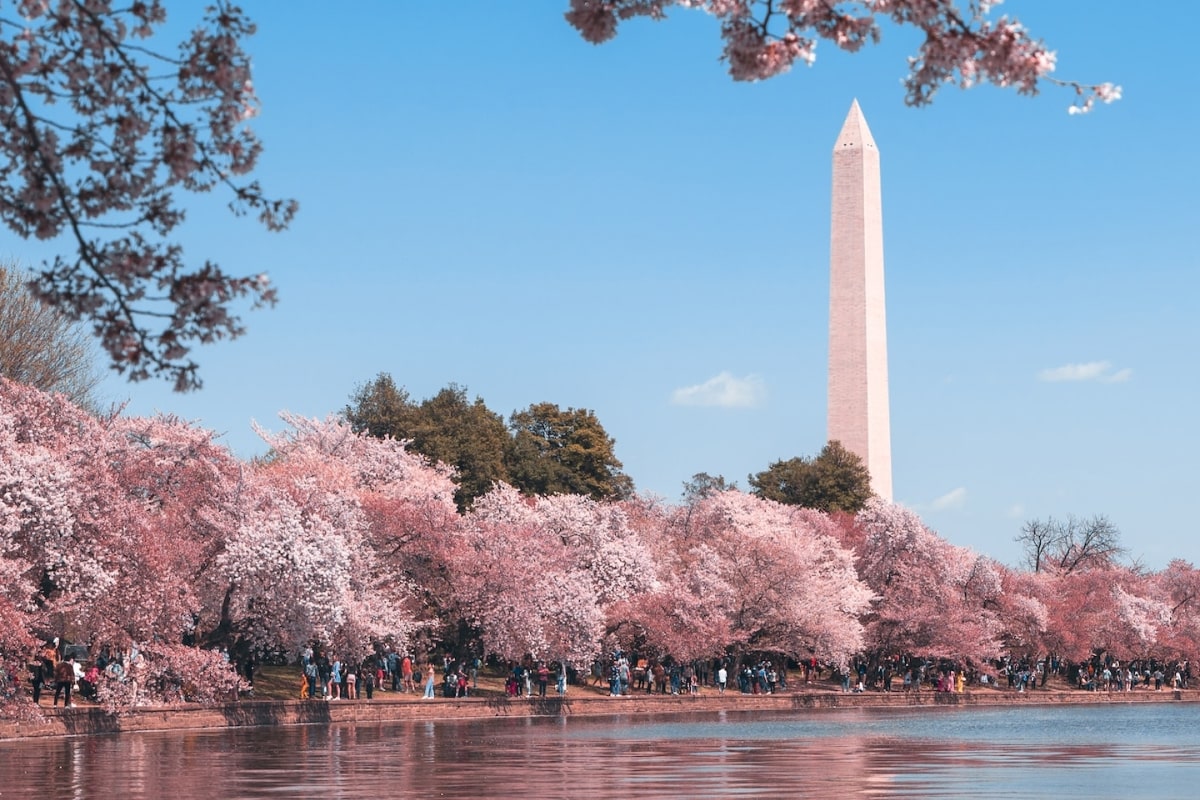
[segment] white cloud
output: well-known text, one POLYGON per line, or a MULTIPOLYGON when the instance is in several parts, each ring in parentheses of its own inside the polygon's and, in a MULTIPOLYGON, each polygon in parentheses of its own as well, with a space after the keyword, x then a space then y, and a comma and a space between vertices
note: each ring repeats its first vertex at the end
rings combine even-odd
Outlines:
POLYGON ((674 405, 733 407, 741 407, 745 408, 758 406, 765 399, 766 391, 765 383, 759 376, 749 375, 743 378, 737 378, 725 371, 701 384, 679 388, 673 391, 671 400, 674 405))
POLYGON ((965 505, 967 497, 967 490, 963 487, 959 487, 933 500, 931 505, 934 510, 944 510, 960 508, 965 505))
POLYGON ((1023 504, 1017 503, 1010 507, 1006 513, 1009 518, 1018 519, 1023 518, 1025 511, 1023 504))
POLYGON ((1129 380, 1133 374, 1131 368, 1114 369, 1110 361, 1096 361, 1087 363, 1069 364, 1059 367, 1043 369, 1038 374, 1038 379, 1043 382, 1092 381, 1108 383, 1124 382, 1129 380))

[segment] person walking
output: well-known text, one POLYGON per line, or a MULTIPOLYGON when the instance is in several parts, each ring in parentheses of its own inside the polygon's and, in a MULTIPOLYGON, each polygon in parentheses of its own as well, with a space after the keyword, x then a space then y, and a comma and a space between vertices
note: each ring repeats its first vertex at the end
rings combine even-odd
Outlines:
POLYGON ((32 700, 35 705, 39 705, 42 688, 45 683, 52 677, 52 669, 47 669, 47 663, 43 657, 39 655, 34 658, 30 668, 30 682, 32 693, 32 700))
POLYGON ((73 658, 69 660, 61 660, 54 666, 54 675, 55 689, 52 706, 57 706, 59 695, 64 694, 64 707, 75 707, 71 700, 71 689, 75 679, 73 658))

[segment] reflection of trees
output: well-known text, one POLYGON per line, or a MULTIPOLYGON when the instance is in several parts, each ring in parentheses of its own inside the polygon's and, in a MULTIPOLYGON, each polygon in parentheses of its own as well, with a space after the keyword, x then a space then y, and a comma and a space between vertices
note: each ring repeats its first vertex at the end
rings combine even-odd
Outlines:
POLYGON ((975 711, 930 720, 929 715, 883 717, 849 712, 817 713, 801 717, 742 713, 696 717, 522 718, 455 722, 370 723, 196 732, 134 734, 6 743, 6 759, 0 767, 5 797, 279 797, 284 793, 314 797, 403 797, 432 798, 525 797, 650 798, 760 796, 913 797, 979 794, 979 780, 992 779, 1011 787, 1079 778, 1081 768, 1112 770, 1152 760, 1194 765, 1198 748, 1195 736, 1166 749, 1151 741, 1126 742, 1129 727, 1115 720, 1109 740, 1046 746, 1046 737, 1071 722, 1019 709, 984 721, 975 711), (1032 759, 1026 736, 1040 742, 1032 759), (984 732, 993 721, 999 726, 995 737, 984 732), (1008 737, 1015 725, 1023 736, 1008 737), (968 719, 973 727, 953 724, 968 719))

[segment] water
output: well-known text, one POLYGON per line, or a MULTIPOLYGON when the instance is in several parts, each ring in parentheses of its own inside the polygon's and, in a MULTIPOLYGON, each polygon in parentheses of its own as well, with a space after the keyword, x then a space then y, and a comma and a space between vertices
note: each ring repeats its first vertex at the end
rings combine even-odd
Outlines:
POLYGON ((872 798, 1188 798, 1200 796, 1200 704, 1151 704, 980 709, 860 710, 570 718, 538 718, 321 726, 87 737, 0 743, 0 797, 10 798, 296 798, 639 798, 867 797, 872 798))

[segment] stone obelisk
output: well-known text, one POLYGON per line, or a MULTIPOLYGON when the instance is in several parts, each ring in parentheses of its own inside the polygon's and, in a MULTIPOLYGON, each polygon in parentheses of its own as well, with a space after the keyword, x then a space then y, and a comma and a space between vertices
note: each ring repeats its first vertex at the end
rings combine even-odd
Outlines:
POLYGON ((879 152, 856 99, 849 111, 833 151, 828 402, 828 440, 836 440, 861 458, 870 472, 872 491, 883 499, 892 501, 892 487, 881 197, 879 152))

